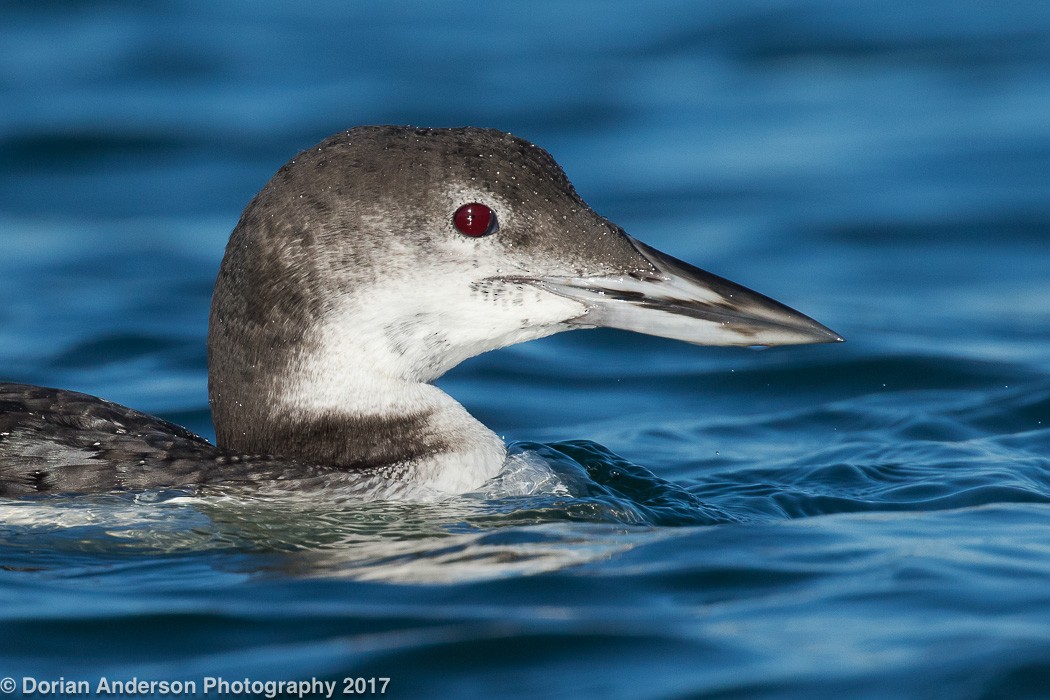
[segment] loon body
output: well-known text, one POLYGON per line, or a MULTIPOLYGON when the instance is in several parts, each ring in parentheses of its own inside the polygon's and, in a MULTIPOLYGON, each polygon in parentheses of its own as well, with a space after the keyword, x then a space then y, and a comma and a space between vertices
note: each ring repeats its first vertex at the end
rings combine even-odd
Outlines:
POLYGON ((549 153, 502 131, 473 128, 441 129, 384 126, 355 128, 329 138, 285 164, 246 208, 230 238, 216 283, 209 325, 209 395, 217 438, 217 446, 171 423, 80 393, 0 382, 0 496, 271 483, 296 488, 341 486, 387 497, 417 491, 452 494, 474 490, 499 472, 506 456, 504 442, 431 382, 460 362, 482 352, 576 328, 614 327, 706 345, 774 345, 841 341, 834 332, 786 306, 646 246, 588 208, 549 153))

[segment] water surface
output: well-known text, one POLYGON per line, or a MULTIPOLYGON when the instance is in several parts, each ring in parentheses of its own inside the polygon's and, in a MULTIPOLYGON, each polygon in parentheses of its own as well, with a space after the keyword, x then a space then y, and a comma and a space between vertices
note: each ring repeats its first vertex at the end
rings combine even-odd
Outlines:
POLYGON ((440 384, 523 453, 542 455, 558 479, 521 496, 496 488, 439 505, 363 504, 338 494, 308 500, 158 493, 0 503, 0 677, 331 679, 390 676, 390 697, 828 697, 1013 698, 1050 696, 1050 198, 1050 6, 1041 3, 749 1, 718 7, 686 2, 514 4, 323 2, 306 7, 254 2, 0 3, 0 377, 84 391, 164 416, 211 437, 204 342, 211 287, 226 238, 244 204, 286 159, 332 132, 365 122, 492 126, 515 132, 550 149, 593 207, 648 243, 798 307, 848 338, 847 345, 766 350, 708 349, 610 331, 574 332, 475 358, 440 384))

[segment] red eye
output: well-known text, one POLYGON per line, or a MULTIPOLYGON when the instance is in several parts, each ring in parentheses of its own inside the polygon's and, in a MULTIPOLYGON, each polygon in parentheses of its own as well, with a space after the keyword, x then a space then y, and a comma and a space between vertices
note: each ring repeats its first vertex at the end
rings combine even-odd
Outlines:
POLYGON ((496 215, 488 206, 478 203, 471 203, 460 207, 454 214, 453 221, 456 229, 464 235, 475 237, 483 236, 494 231, 496 227, 496 215))

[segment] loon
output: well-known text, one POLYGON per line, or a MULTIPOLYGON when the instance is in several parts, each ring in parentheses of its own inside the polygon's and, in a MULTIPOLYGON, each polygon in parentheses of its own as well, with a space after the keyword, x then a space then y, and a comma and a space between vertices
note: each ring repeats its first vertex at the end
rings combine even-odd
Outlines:
POLYGON ((842 341, 836 333, 787 306, 653 249, 592 210, 579 196, 561 168, 545 150, 505 132, 490 129, 362 126, 332 136, 285 163, 247 206, 229 239, 214 288, 208 334, 209 398, 217 439, 214 445, 178 425, 78 392, 0 382, 0 497, 59 494, 268 485, 295 491, 339 487, 392 498, 474 491, 502 470, 508 452, 502 440, 432 382, 467 357, 574 328, 612 327, 704 345, 764 346, 842 341))

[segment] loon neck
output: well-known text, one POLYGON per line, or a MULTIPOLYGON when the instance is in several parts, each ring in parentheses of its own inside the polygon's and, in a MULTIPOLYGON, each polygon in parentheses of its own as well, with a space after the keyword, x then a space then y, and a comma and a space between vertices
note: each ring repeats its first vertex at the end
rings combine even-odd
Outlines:
MULTIPOLYGON (((244 454, 266 454, 349 471, 370 470, 397 480, 446 492, 464 492, 476 488, 501 470, 506 453, 503 442, 452 398, 430 383, 431 376, 404 362, 409 353, 394 351, 366 330, 375 324, 353 324, 337 315, 320 313, 314 317, 282 318, 282 307, 244 292, 233 274, 219 276, 209 332, 209 394, 219 447, 244 454)), ((396 343, 397 349, 412 343, 396 343)))
POLYGON ((332 377, 302 375, 280 381, 271 388, 269 405, 237 403, 235 412, 216 413, 216 428, 220 446, 249 454, 264 453, 352 471, 373 469, 390 478, 446 492, 461 493, 476 488, 499 472, 507 455, 502 440, 472 416, 459 403, 433 385, 385 378, 380 376, 332 377))

